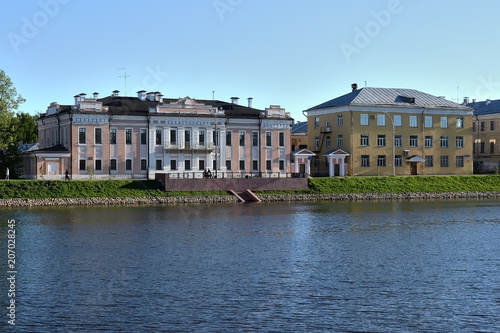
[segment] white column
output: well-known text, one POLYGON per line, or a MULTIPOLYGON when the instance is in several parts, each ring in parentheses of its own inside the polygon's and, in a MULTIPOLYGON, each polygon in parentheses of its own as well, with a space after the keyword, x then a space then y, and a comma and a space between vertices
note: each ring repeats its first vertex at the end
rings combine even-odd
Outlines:
POLYGON ((340 166, 340 176, 343 177, 345 176, 345 157, 342 157, 342 160, 340 166))
POLYGON ((226 171, 226 130, 225 126, 221 126, 220 128, 219 126, 219 150, 220 154, 218 160, 218 166, 219 170, 224 171, 226 171))
POLYGON ((329 162, 329 175, 330 177, 334 177, 335 176, 334 171, 334 167, 333 160, 332 156, 328 156, 329 162))

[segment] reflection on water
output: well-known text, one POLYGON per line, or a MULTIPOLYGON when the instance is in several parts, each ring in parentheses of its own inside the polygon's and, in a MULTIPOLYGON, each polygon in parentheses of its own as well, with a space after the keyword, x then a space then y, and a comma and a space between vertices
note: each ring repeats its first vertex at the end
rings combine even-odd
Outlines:
MULTIPOLYGON (((306 332, 411 332, 500 331, 500 219, 498 201, 464 201, 430 202, 370 202, 354 203, 193 205, 138 207, 73 207, 0 210, 0 225, 5 231, 7 217, 18 220, 17 241, 18 289, 17 327, 25 332, 161 331, 176 332, 297 331, 306 332)), ((6 273, 6 263, 3 259, 0 268, 6 273)))

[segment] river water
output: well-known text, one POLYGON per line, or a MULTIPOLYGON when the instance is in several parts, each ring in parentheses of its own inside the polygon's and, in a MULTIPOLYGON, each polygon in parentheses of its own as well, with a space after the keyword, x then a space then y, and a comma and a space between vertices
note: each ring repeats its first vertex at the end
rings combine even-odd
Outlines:
POLYGON ((4 283, 0 284, 3 303, 2 327, 17 332, 379 332, 500 332, 500 201, 408 202, 275 203, 128 207, 67 207, 0 210, 2 234, 1 269, 4 283), (7 220, 16 220, 16 258, 15 327, 8 324, 7 241, 7 220))

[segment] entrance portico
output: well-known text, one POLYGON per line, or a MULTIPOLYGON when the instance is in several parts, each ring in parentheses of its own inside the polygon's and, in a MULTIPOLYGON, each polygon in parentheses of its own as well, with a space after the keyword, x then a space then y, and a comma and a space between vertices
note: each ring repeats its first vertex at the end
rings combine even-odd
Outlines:
POLYGON ((347 165, 344 159, 350 155, 344 151, 340 149, 334 149, 336 150, 331 150, 325 153, 323 156, 327 157, 329 165, 329 176, 332 177, 339 176, 343 177, 347 175, 346 174, 347 165))
POLYGON ((310 173, 310 165, 312 157, 316 155, 316 154, 311 151, 307 149, 299 149, 292 152, 294 167, 294 171, 292 172, 299 173, 309 175, 310 173))

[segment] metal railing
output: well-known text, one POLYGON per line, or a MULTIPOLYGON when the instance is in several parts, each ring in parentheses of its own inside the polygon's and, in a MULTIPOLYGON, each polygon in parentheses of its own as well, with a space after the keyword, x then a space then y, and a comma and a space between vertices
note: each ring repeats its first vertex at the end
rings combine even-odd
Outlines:
POLYGON ((271 172, 247 172, 215 171, 211 171, 211 175, 207 176, 203 171, 196 171, 188 172, 184 171, 178 172, 173 171, 166 173, 168 179, 207 179, 205 178, 217 179, 215 178, 223 179, 227 178, 232 179, 244 179, 267 178, 303 178, 308 176, 303 173, 293 173, 271 172))

